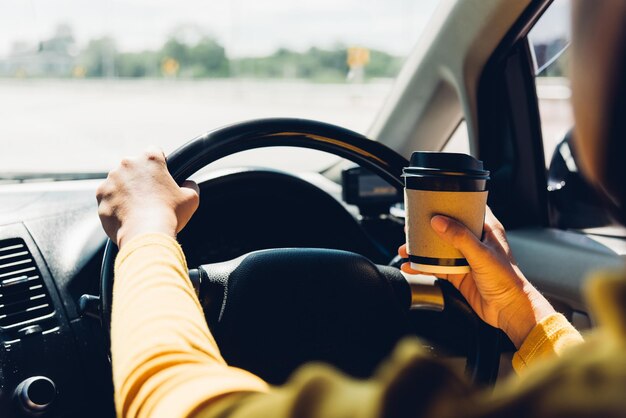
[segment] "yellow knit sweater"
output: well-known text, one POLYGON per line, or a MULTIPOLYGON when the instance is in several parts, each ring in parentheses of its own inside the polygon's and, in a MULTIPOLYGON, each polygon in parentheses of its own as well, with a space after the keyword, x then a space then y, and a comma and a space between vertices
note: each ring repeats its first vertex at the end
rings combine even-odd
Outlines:
MULTIPOLYGON (((421 416, 444 416, 455 411, 444 402, 435 402, 442 394, 423 399, 416 395, 408 397, 402 395, 404 388, 431 392, 445 381, 445 396, 455 397, 457 406, 463 404, 462 399, 473 402, 482 397, 460 377, 424 353, 416 341, 404 341, 391 358, 369 381, 356 381, 325 365, 309 365, 301 368, 283 388, 271 388, 260 378, 243 370, 227 366, 206 324, 203 312, 188 278, 184 254, 175 239, 159 234, 147 234, 134 239, 123 247, 116 260, 111 332, 113 372, 117 413, 121 417, 153 417, 158 418, 232 416, 274 417, 391 416, 413 416, 413 410, 421 416)), ((580 335, 560 313, 547 318, 534 328, 514 357, 513 364, 517 373, 538 359, 559 356, 565 349, 583 341, 580 335)))

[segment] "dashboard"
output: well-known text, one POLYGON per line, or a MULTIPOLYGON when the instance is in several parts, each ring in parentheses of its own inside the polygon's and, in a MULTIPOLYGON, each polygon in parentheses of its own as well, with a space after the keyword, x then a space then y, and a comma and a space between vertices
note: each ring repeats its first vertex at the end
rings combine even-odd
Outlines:
MULTIPOLYGON (((0 184, 0 417, 114 417, 113 388, 108 347, 96 307, 102 258, 106 237, 98 219, 95 192, 101 180, 0 184)), ((353 168, 343 173, 342 185, 318 173, 293 174, 272 170, 246 167, 199 173, 195 178, 201 190, 200 207, 185 229, 178 236, 191 269, 203 264, 225 261, 259 249, 296 247, 340 249, 361 254, 377 264, 388 265, 396 254, 398 244, 404 240, 401 197, 369 175, 353 168)), ((582 330, 590 325, 578 292, 587 270, 602 266, 621 266, 620 251, 614 242, 597 242, 579 233, 546 229, 509 231, 509 241, 525 273, 575 325, 578 317, 582 330), (543 264, 560 260, 558 272, 546 275, 550 269, 543 264)), ((444 308, 443 312, 411 311, 409 332, 420 337, 434 353, 448 359, 465 357, 474 338, 470 327, 444 308)), ((504 352, 514 350, 513 346, 505 343, 504 352)))
MULTIPOLYGON (((8 418, 27 416, 73 417, 77 416, 114 417, 112 380, 108 354, 96 310, 79 303, 83 295, 97 296, 103 248, 106 240, 98 219, 95 192, 100 180, 0 185, 0 416, 8 418)), ((251 251, 266 248, 293 247, 335 248, 359 253, 379 264, 389 263, 403 237, 403 222, 390 216, 361 216, 358 208, 342 200, 342 187, 318 173, 295 175, 277 171, 245 168, 211 172, 197 179, 201 190, 200 209, 179 237, 190 267, 231 259, 251 251)))

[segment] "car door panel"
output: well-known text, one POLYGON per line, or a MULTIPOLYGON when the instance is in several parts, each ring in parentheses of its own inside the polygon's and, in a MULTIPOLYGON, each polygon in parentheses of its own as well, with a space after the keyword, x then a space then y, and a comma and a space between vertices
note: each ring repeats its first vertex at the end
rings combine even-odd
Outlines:
MULTIPOLYGON (((580 232, 566 231, 555 229, 546 229, 535 228, 509 231, 508 237, 513 253, 526 277, 554 303, 563 310, 587 312, 584 294, 585 282, 595 270, 623 268, 624 260, 621 255, 624 245, 624 241, 620 239, 603 237, 602 242, 580 232)), ((580 318, 584 322, 584 318, 580 318)))

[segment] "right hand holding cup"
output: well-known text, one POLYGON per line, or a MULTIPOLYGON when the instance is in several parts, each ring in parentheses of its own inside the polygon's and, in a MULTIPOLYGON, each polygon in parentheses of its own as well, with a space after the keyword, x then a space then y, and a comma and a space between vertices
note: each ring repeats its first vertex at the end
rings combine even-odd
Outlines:
MULTIPOLYGON (((434 274, 440 278, 450 281, 462 294, 473 309, 485 322, 504 331, 518 349, 526 337, 538 322, 555 312, 551 305, 524 276, 513 257, 502 225, 487 207, 484 226, 483 241, 479 240, 471 231, 462 224, 449 217, 438 215, 431 218, 431 226, 440 238, 460 251, 467 260, 471 268, 470 273, 460 274, 434 274)), ((408 262, 401 267, 404 272, 410 274, 431 274, 413 270, 408 262)), ((399 255, 404 258, 408 257, 405 243, 399 249, 399 255)))

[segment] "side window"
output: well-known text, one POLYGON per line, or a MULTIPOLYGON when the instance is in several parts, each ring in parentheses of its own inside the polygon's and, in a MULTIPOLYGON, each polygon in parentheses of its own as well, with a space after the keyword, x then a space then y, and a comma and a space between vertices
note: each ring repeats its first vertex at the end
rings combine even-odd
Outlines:
POLYGON ((593 228, 603 228, 602 234, 610 234, 605 227, 612 224, 598 196, 579 171, 577 161, 577 156, 572 135, 574 124, 571 101, 571 92, 569 74, 569 47, 571 36, 571 0, 555 0, 537 22, 528 35, 528 42, 534 58, 536 87, 548 181, 547 185, 553 224, 563 229, 578 229, 593 233, 593 228))
POLYGON ((571 95, 568 64, 571 27, 570 20, 571 6, 571 0, 555 0, 529 33, 528 38, 535 62, 536 86, 542 129, 546 166, 548 167, 555 151, 560 143, 573 126, 573 120, 571 104, 571 95))

